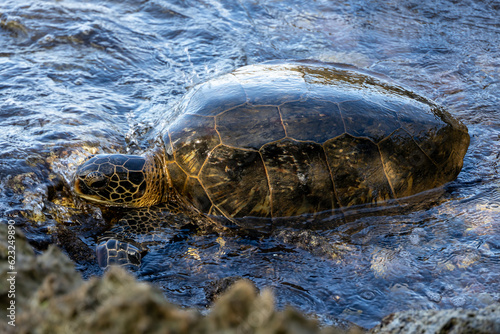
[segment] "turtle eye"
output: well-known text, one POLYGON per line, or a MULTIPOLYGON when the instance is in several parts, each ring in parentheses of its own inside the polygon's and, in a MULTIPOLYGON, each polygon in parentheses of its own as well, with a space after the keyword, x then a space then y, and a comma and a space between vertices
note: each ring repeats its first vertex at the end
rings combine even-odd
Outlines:
POLYGON ((94 157, 96 156, 96 154, 92 154, 92 155, 86 157, 82 164, 90 160, 94 157))
POLYGON ((108 178, 103 174, 99 172, 95 171, 88 174, 85 178, 85 179, 87 186, 95 190, 99 190, 102 189, 108 185, 108 178))

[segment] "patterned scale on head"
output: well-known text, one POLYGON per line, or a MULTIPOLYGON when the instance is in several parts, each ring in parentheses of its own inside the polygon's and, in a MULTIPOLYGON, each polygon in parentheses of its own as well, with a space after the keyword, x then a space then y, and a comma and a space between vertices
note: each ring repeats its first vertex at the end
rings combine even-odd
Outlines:
POLYGON ((83 164, 78 168, 75 177, 74 188, 76 193, 81 197, 95 203, 111 206, 140 207, 147 207, 157 203, 161 202, 163 194, 163 178, 161 165, 157 163, 157 159, 149 154, 144 157, 139 156, 114 154, 112 155, 98 155, 92 156, 83 164))

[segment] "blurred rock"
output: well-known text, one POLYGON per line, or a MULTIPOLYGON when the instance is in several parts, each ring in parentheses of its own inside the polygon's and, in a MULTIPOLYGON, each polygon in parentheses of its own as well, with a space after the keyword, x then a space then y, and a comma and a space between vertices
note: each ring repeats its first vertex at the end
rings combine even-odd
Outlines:
POLYGON ((445 334, 467 334, 471 333, 480 334, 491 334, 500 333, 500 304, 495 304, 479 310, 450 309, 452 310, 413 310, 392 314, 384 318, 381 323, 369 332, 373 334, 418 334, 432 334, 436 333, 445 334))
MULTIPOLYGON (((16 255, 16 298, 16 327, 11 326, 5 321, 0 322, 0 333, 62 333, 182 333, 205 334, 218 332, 231 333, 256 333, 260 334, 275 333, 320 333, 324 334, 345 333, 365 333, 363 329, 353 326, 348 330, 334 327, 320 328, 318 322, 305 316, 292 308, 276 311, 272 293, 265 289, 259 294, 254 284, 245 279, 230 278, 221 280, 214 290, 215 301, 209 313, 205 316, 195 309, 183 309, 168 302, 160 290, 147 283, 139 282, 122 268, 113 267, 101 278, 95 277, 85 282, 74 268, 74 263, 56 247, 52 245, 42 255, 36 256, 22 234, 16 231, 15 237, 16 255)), ((439 311, 429 310, 400 312, 389 316, 369 333, 500 333, 500 305, 496 304, 477 311, 456 309, 439 311)), ((9 287, 6 274, 11 271, 8 262, 8 240, 7 226, 1 223, 0 234, 0 251, 2 275, 0 284, 0 298, 3 305, 8 305, 12 299, 8 297, 9 287)), ((6 308, 2 308, 1 315, 6 320, 6 308)))
MULTIPOLYGON (((0 301, 2 305, 9 305, 11 298, 8 298, 9 287, 7 283, 7 278, 11 276, 8 272, 16 272, 15 277, 15 294, 16 310, 17 314, 25 309, 30 299, 34 297, 39 298, 40 302, 46 301, 46 297, 51 298, 65 293, 81 285, 84 282, 79 273, 75 271, 73 262, 60 251, 57 247, 52 245, 40 256, 34 256, 36 255, 17 226, 15 229, 14 243, 8 244, 7 224, 0 224, 0 267, 1 271, 0 278, 0 301), (9 246, 15 246, 15 262, 11 269, 8 259, 9 246)), ((6 319, 6 309, 2 307, 0 311, 0 317, 6 319)))
MULTIPOLYGON (((122 268, 113 267, 101 278, 95 277, 85 282, 74 268, 74 264, 56 247, 51 245, 47 251, 40 256, 36 256, 21 233, 16 233, 17 271, 16 280, 16 327, 10 326, 3 320, 0 324, 0 332, 5 333, 140 333, 190 333, 199 334, 219 332, 230 333, 320 333, 347 333, 334 327, 320 329, 317 321, 309 319, 290 307, 281 312, 274 309, 274 300, 271 292, 267 290, 258 295, 255 285, 244 279, 236 280, 223 280, 230 289, 218 298, 208 315, 204 316, 197 310, 182 309, 168 302, 164 297, 161 291, 150 284, 139 282, 122 268)), ((0 244, 2 273, 8 272, 7 261, 7 230, 6 225, 2 224, 0 244)), ((6 277, 2 277, 1 296, 3 305, 8 305, 6 277)), ((361 333, 357 329, 350 333, 361 333)))

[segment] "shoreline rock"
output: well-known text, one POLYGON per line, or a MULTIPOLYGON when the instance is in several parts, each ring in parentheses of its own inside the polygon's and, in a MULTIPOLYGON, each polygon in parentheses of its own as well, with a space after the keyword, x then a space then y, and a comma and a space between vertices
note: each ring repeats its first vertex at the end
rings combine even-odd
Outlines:
MULTIPOLYGON (((4 319, 0 324, 0 333, 163 333, 188 333, 199 334, 219 332, 230 333, 320 333, 324 334, 345 333, 490 333, 500 333, 500 304, 495 304, 480 310, 412 310, 389 315, 377 326, 369 331, 355 325, 349 328, 327 327, 321 328, 318 321, 310 319, 291 307, 279 311, 275 309, 272 293, 266 288, 259 294, 254 285, 244 280, 238 280, 214 302, 208 314, 203 315, 198 310, 181 308, 168 302, 160 290, 148 283, 141 282, 121 268, 113 267, 100 278, 94 277, 86 281, 82 279, 73 262, 54 245, 50 245, 47 251, 37 257, 21 233, 16 232, 16 327, 11 327, 4 319)), ((2 275, 0 289, 0 299, 5 306, 9 303, 6 275, 8 271, 7 254, 7 226, 1 223, 0 234, 0 251, 2 275)), ((3 306, 0 316, 8 320, 6 310, 3 306)))
POLYGON ((476 310, 458 309, 436 310, 411 310, 392 314, 384 318, 381 323, 372 329, 369 333, 376 334, 429 334, 440 333, 457 334, 461 333, 490 334, 500 333, 500 304, 493 304, 482 309, 476 310))

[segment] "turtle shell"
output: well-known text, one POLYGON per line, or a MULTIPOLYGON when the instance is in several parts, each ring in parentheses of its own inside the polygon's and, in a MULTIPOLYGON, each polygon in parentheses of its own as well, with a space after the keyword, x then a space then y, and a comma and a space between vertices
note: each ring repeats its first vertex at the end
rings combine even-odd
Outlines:
POLYGON ((373 74, 343 65, 308 62, 276 63, 247 66, 200 85, 191 90, 180 104, 181 116, 171 124, 163 136, 169 185, 202 212, 229 218, 252 217, 287 217, 326 211, 363 204, 378 204, 387 200, 404 197, 437 187, 455 179, 461 169, 469 141, 468 129, 431 101, 373 74))

